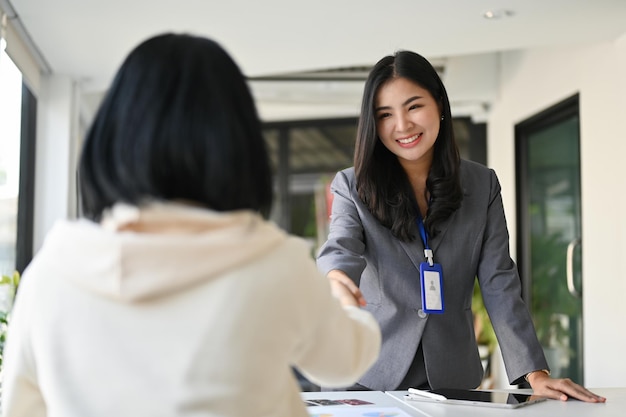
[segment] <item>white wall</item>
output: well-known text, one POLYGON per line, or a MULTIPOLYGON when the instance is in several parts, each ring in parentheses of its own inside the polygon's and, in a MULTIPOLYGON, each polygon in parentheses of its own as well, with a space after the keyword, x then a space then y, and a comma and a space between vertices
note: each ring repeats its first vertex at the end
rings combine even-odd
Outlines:
POLYGON ((590 387, 623 386, 626 373, 626 333, 624 323, 626 319, 626 198, 626 182, 623 170, 626 165, 626 80, 626 35, 615 42, 570 48, 544 49, 502 53, 500 63, 500 89, 489 118, 488 137, 488 164, 497 171, 502 184, 504 201, 511 234, 512 253, 515 254, 515 205, 514 128, 515 124, 576 93, 580 93, 581 145, 581 165, 583 272, 583 303, 585 384, 590 387))
POLYGON ((35 252, 40 248, 45 236, 57 219, 72 218, 76 216, 76 178, 75 173, 77 146, 77 123, 78 119, 76 85, 69 77, 56 75, 41 76, 38 95, 37 118, 36 166, 35 179, 35 202, 33 248, 35 252))

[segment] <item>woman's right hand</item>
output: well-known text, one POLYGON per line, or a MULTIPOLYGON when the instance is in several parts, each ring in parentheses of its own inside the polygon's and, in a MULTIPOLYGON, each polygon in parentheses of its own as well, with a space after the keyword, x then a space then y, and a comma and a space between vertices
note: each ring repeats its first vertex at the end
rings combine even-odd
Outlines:
POLYGON ((351 306, 362 307, 367 304, 359 288, 343 271, 337 270, 332 270, 327 275, 331 285, 332 294, 338 299, 343 306, 351 306))

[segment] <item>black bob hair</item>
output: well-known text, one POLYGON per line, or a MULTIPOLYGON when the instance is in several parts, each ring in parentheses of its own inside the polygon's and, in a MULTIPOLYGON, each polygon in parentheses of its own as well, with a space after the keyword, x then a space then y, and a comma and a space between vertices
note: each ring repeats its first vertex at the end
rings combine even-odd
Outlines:
POLYGON ((181 201, 219 211, 250 209, 268 217, 272 202, 272 187, 271 170, 256 108, 244 77, 237 65, 225 50, 213 40, 189 35, 168 33, 153 37, 139 44, 125 59, 103 101, 87 134, 80 159, 78 173, 84 217, 99 221, 104 211, 119 201, 136 205, 151 201, 181 201))

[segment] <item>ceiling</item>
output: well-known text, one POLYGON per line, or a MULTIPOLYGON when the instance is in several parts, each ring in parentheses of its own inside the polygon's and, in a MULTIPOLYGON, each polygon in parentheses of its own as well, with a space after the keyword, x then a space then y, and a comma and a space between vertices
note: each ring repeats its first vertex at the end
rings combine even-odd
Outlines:
POLYGON ((363 72, 380 58, 399 49, 409 49, 418 52, 435 62, 467 55, 489 56, 502 51, 535 47, 596 42, 615 39, 626 31, 626 0, 316 0, 312 1, 288 0, 0 0, 0 7, 13 14, 8 17, 23 26, 52 73, 71 77, 79 82, 87 104, 92 93, 95 105, 126 54, 143 39, 165 31, 185 32, 207 36, 216 40, 230 52, 247 76, 253 80, 265 77, 282 76, 305 71, 328 71, 337 76, 337 69, 356 68, 361 72, 351 81, 326 80, 316 81, 274 81, 262 80, 250 81, 265 120, 301 118, 304 110, 313 114, 345 116, 356 115, 362 87, 363 72), (490 9, 501 17, 487 20, 483 14, 490 9))
MULTIPOLYGON (((298 177, 289 184, 291 191, 299 187, 308 192, 319 181, 319 172, 335 172, 339 167, 350 166, 354 136, 354 123, 332 124, 341 120, 354 120, 358 114, 364 79, 370 67, 382 57, 400 49, 413 50, 427 57, 439 70, 450 96, 452 114, 459 123, 479 123, 487 120, 490 103, 497 99, 500 52, 532 48, 565 46, 612 41, 626 34, 626 0, 207 0, 0 0, 0 8, 7 12, 11 26, 19 28, 46 74, 71 78, 78 87, 80 127, 88 126, 113 75, 129 51, 146 38, 165 32, 183 32, 210 37, 219 42, 234 58, 248 78, 262 119, 268 127, 275 123, 305 123, 289 131, 289 170, 298 177), (492 10, 497 17, 489 20, 483 16, 492 10), (332 119, 321 124, 318 119, 332 119)), ((287 165, 280 159, 283 133, 271 128, 266 133, 273 164, 278 169, 287 165)), ((455 127, 460 142, 474 143, 461 124, 455 127)))

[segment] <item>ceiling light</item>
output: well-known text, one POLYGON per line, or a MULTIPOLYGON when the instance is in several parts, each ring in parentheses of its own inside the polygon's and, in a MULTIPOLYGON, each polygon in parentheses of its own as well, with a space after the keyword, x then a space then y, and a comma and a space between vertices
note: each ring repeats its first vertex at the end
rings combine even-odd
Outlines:
POLYGON ((494 20, 508 17, 512 17, 514 14, 514 12, 510 10, 500 9, 491 9, 493 10, 488 10, 483 13, 483 17, 489 20, 494 20))

